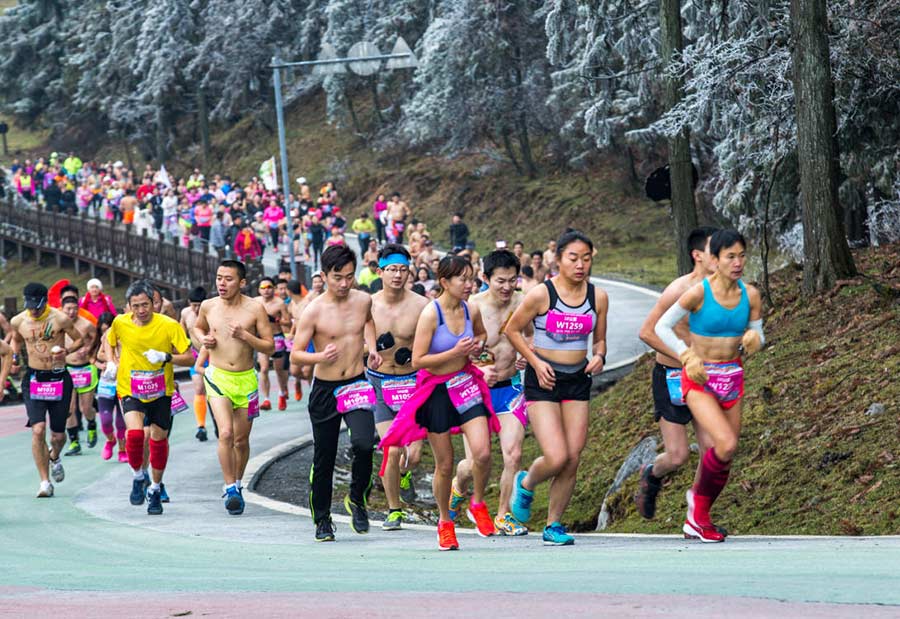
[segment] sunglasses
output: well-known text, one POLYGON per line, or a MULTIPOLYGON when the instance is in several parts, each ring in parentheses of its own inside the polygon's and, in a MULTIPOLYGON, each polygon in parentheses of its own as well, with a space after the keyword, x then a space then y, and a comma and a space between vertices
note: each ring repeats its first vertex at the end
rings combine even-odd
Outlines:
POLYGON ((263 285, 259 286, 260 291, 261 290, 267 289, 271 289, 274 287, 271 285, 263 285))

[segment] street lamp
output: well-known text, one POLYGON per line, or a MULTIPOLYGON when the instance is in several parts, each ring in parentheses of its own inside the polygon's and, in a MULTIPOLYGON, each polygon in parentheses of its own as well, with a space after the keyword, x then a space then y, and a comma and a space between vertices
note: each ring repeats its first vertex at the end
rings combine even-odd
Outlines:
POLYGON ((289 256, 292 278, 298 280, 294 247, 294 234, 289 202, 290 186, 287 154, 281 79, 281 69, 293 67, 313 67, 313 74, 325 75, 345 72, 347 67, 357 75, 366 76, 373 75, 379 71, 384 60, 388 61, 384 67, 388 70, 414 68, 418 66, 418 60, 401 36, 396 41, 391 54, 382 54, 375 45, 367 42, 359 42, 352 46, 346 57, 338 58, 333 47, 327 43, 323 44, 317 59, 312 61, 283 62, 277 54, 272 59, 271 64, 275 94, 275 104, 278 127, 281 169, 284 197, 284 207, 287 223, 289 242, 289 256))

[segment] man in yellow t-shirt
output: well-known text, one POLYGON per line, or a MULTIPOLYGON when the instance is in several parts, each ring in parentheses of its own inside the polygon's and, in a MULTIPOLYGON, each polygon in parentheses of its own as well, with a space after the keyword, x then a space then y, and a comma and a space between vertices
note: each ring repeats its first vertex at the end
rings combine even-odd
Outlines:
POLYGON ((178 322, 168 317, 154 312, 153 301, 154 287, 148 282, 142 280, 134 283, 127 289, 126 298, 130 311, 115 318, 107 333, 106 343, 117 366, 117 392, 121 399, 126 425, 126 450, 134 475, 130 501, 134 505, 141 505, 144 500, 145 474, 143 470, 145 416, 150 428, 149 455, 152 477, 148 494, 148 515, 162 514, 161 482, 168 455, 168 433, 172 424, 171 403, 175 387, 172 363, 189 367, 194 361, 190 349, 190 342, 178 322))

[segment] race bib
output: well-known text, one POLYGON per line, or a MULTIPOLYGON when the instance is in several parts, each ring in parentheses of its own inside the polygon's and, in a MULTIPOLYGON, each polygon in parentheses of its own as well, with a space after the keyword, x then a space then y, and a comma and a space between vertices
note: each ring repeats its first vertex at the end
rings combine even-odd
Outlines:
POLYGON ((450 379, 446 384, 448 392, 451 402, 458 412, 462 413, 483 402, 483 398, 480 390, 473 376, 466 372, 459 372, 450 379))
POLYGON ((248 397, 247 415, 250 420, 254 419, 260 415, 259 398, 258 390, 254 390, 248 397))
POLYGON ((174 416, 184 411, 188 410, 188 405, 180 394, 180 393, 176 391, 173 394, 171 398, 171 415, 174 416))
POLYGON ((63 380, 57 380, 42 382, 31 379, 29 387, 30 398, 33 400, 48 401, 58 401, 62 400, 64 388, 63 380))
POLYGON ((116 384, 115 380, 109 381, 105 381, 102 378, 98 384, 97 391, 97 396, 105 398, 116 398, 116 384))
POLYGON ((671 403, 676 406, 684 406, 685 404, 681 383, 682 369, 666 369, 666 383, 671 403))
POLYGON ((284 351, 286 350, 285 337, 281 334, 276 334, 274 337, 274 349, 276 353, 284 351))
POLYGON ((739 399, 743 385, 743 369, 740 364, 734 363, 705 363, 704 366, 709 378, 707 382, 704 386, 704 390, 714 395, 721 402, 728 402, 739 399))
POLYGON ((546 321, 546 331, 551 340, 558 342, 563 342, 581 340, 585 339, 591 332, 593 328, 593 317, 589 314, 569 314, 550 309, 547 314, 546 321))
POLYGON ((135 370, 131 372, 131 395, 134 397, 144 401, 150 401, 166 395, 166 384, 165 375, 163 370, 159 370, 141 371, 135 370))
POLYGON ((75 388, 85 388, 90 386, 93 380, 93 373, 91 367, 90 366, 83 368, 75 368, 69 367, 68 370, 72 379, 74 389, 75 388))
POLYGON ((293 340, 285 338, 285 348, 288 352, 293 350, 293 340))
POLYGON ((397 412, 407 400, 409 400, 415 391, 416 385, 416 381, 415 376, 407 378, 384 379, 381 385, 383 398, 386 405, 392 410, 397 412))
POLYGON ((355 410, 367 410, 374 411, 376 403, 376 395, 372 386, 366 380, 360 380, 337 388, 333 391, 337 404, 337 412, 343 414, 355 410))
POLYGON ((517 415, 526 414, 527 409, 525 400, 524 391, 518 390, 512 399, 507 403, 507 410, 517 415))

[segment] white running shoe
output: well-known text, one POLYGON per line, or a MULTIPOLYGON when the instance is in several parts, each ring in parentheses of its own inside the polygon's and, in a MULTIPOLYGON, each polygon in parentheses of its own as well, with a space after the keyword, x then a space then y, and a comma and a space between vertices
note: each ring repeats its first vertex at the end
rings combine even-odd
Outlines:
POLYGON ((52 497, 54 493, 54 489, 53 485, 49 481, 41 482, 41 485, 37 494, 37 498, 47 498, 52 497))
POLYGON ((50 460, 50 472, 53 479, 56 483, 62 482, 65 478, 65 472, 61 461, 58 457, 58 459, 54 461, 50 460))

